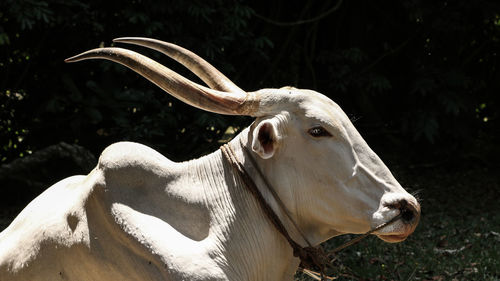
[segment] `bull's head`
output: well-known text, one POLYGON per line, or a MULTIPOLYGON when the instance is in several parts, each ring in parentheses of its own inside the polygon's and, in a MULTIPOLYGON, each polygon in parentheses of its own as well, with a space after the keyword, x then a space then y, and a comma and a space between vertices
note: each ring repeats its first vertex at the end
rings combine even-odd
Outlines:
POLYGON ((327 97, 314 91, 291 88, 265 89, 253 92, 245 92, 205 61, 193 53, 178 46, 160 41, 146 38, 118 38, 115 42, 129 43, 153 48, 177 60, 202 79, 210 88, 192 82, 162 65, 140 54, 121 48, 101 48, 88 51, 67 60, 69 62, 97 58, 112 60, 127 66, 148 79, 170 94, 189 104, 207 111, 224 114, 253 116, 257 118, 244 136, 245 145, 258 156, 258 164, 265 173, 292 214, 314 245, 331 236, 343 233, 363 233, 402 213, 401 219, 374 234, 387 242, 400 242, 414 231, 420 216, 420 207, 416 199, 402 188, 385 165, 365 142, 341 108, 327 97))

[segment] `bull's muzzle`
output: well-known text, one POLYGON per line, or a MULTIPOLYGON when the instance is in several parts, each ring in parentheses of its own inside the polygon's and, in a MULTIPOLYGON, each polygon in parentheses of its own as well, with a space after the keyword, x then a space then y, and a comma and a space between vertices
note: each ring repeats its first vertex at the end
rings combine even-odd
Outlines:
POLYGON ((400 220, 395 222, 393 226, 386 231, 388 232, 382 231, 376 235, 384 241, 393 243, 400 242, 404 240, 413 233, 417 226, 419 222, 420 218, 420 204, 415 200, 410 200, 402 199, 394 203, 388 204, 384 206, 392 210, 397 210, 401 216, 400 220))

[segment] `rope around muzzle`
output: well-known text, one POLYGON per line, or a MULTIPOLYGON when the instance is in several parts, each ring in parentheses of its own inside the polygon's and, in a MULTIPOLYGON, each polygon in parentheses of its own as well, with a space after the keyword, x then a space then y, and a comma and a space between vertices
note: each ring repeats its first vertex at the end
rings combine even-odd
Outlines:
POLYGON ((325 267, 332 267, 329 260, 329 257, 346 248, 357 243, 369 235, 393 223, 402 217, 401 213, 390 220, 347 242, 335 248, 327 253, 324 252, 320 245, 313 247, 288 213, 287 209, 263 174, 260 170, 255 161, 243 144, 242 147, 267 187, 282 210, 286 215, 298 232, 309 246, 303 247, 292 239, 280 219, 263 196, 252 178, 246 170, 241 162, 237 160, 236 155, 233 150, 227 143, 220 147, 224 156, 238 176, 241 178, 247 188, 254 197, 270 221, 278 231, 282 234, 293 249, 293 255, 299 258, 301 262, 299 268, 305 273, 317 280, 333 280, 337 278, 327 276, 325 273, 325 267))

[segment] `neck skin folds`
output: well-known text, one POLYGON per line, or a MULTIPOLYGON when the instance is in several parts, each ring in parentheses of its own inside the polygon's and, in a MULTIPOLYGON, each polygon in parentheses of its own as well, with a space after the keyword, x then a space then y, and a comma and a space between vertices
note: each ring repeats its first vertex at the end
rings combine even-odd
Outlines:
MULTIPOLYGON (((300 259, 293 257, 292 249, 286 240, 275 228, 266 216, 252 195, 219 150, 197 160, 181 163, 188 176, 182 181, 190 181, 189 186, 193 186, 209 213, 209 221, 205 221, 209 230, 207 235, 203 242, 207 254, 230 280, 292 280, 300 259)), ((308 246, 281 210, 272 196, 268 191, 249 160, 245 158, 240 142, 246 144, 248 132, 245 130, 230 143, 237 158, 245 167, 263 195, 276 213, 293 239, 303 246, 308 246)), ((258 164, 260 159, 256 159, 258 164)))

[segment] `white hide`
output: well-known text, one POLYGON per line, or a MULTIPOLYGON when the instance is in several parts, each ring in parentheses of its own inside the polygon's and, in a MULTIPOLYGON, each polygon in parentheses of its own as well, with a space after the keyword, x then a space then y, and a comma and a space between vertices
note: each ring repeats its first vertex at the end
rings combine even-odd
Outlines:
MULTIPOLYGON (((233 280, 292 280, 299 261, 286 241, 273 227, 222 155, 220 150, 196 160, 174 163, 150 148, 136 143, 122 142, 110 146, 102 153, 97 166, 89 175, 71 177, 52 186, 27 206, 0 236, 0 280, 71 280, 76 281, 99 280, 233 280)), ((230 142, 238 157, 246 167, 294 239, 305 246, 305 241, 300 237, 266 190, 257 174, 242 151, 241 143, 248 148, 307 239, 316 245, 336 235, 344 233, 361 233, 397 215, 397 210, 386 207, 391 201, 405 200, 418 207, 416 200, 401 187, 382 162, 363 140, 339 106, 317 92, 288 89, 262 101, 261 108, 275 108, 278 101, 282 106, 280 111, 259 118, 230 142), (307 133, 313 126, 321 126, 333 136, 315 138, 307 133), (268 129, 273 143, 266 147, 257 139, 261 128, 268 129)), ((403 222, 396 222, 392 228, 379 232, 380 237, 391 236, 388 241, 404 240, 413 230, 403 222)))

